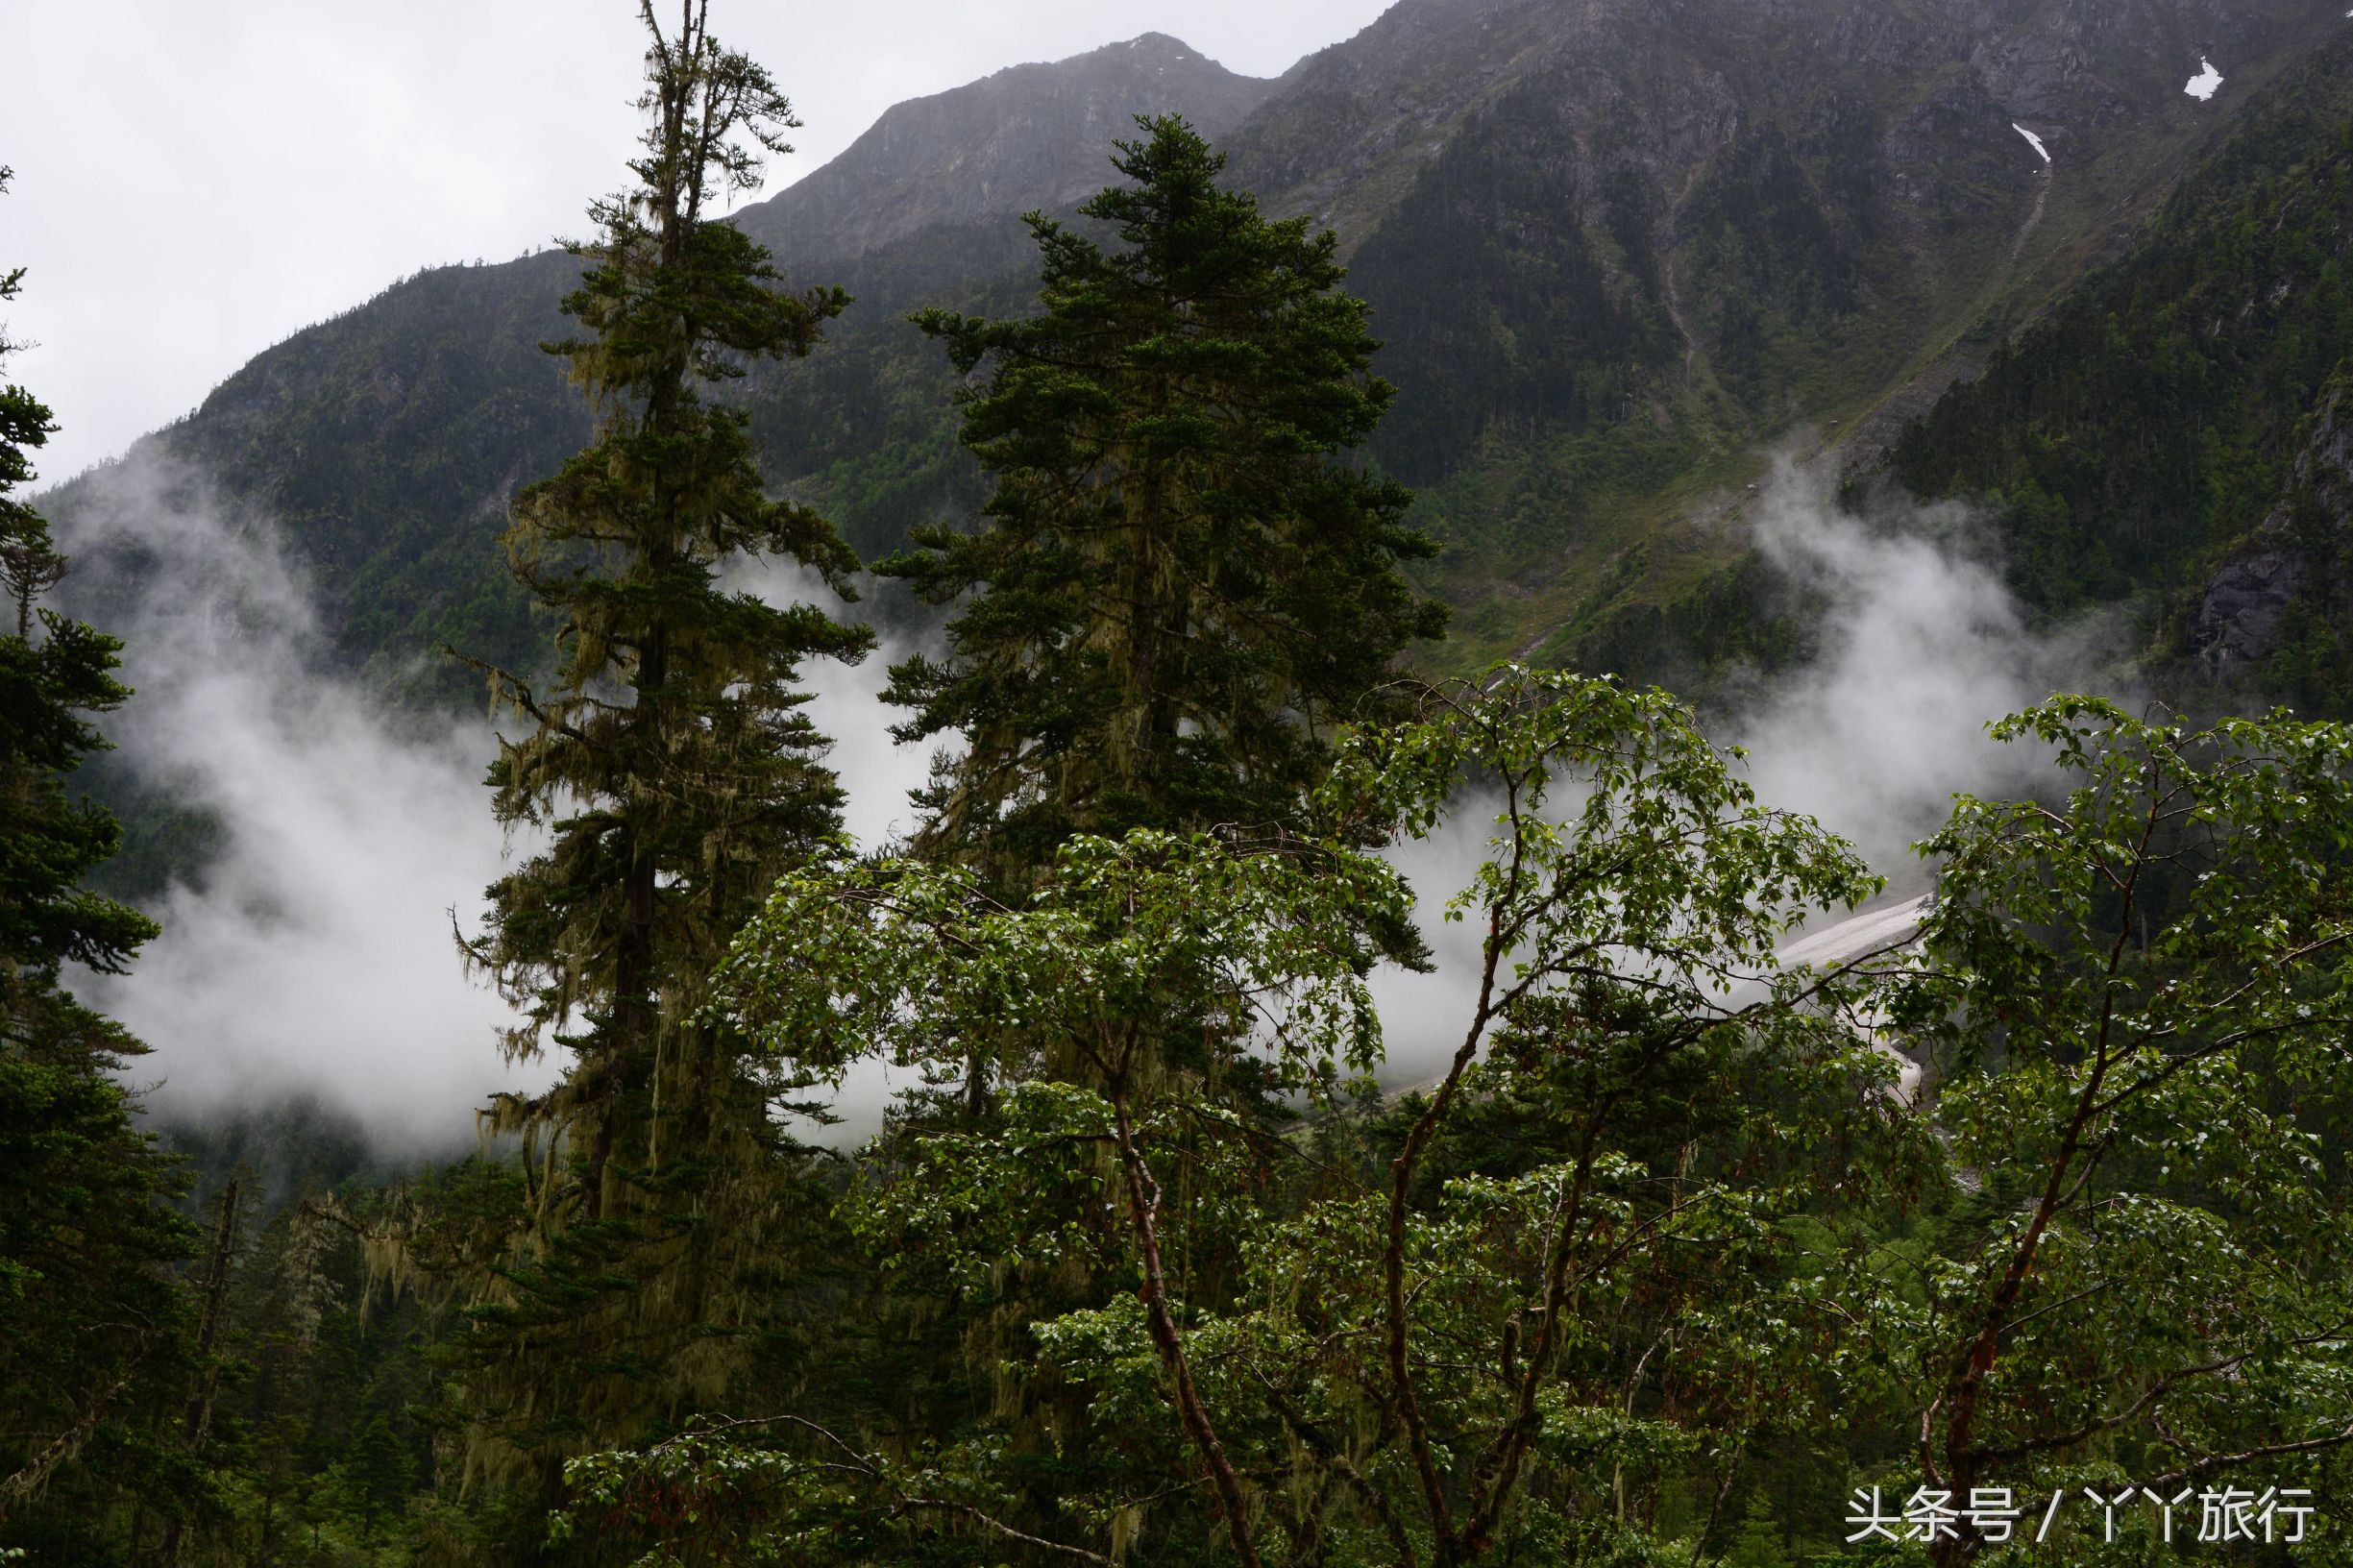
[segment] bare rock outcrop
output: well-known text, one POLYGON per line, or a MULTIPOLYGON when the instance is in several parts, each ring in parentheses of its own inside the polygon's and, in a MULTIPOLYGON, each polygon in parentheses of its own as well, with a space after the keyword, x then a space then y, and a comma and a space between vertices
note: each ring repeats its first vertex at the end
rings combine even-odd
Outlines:
POLYGON ((2316 408, 2285 495, 2210 579, 2189 631, 2190 649, 2206 675, 2217 682, 2256 668, 2277 649, 2288 614, 2300 596, 2342 575, 2336 569, 2353 543, 2353 383, 2341 372, 2316 408))
POLYGON ((1276 90, 1278 82, 1238 75, 1170 36, 1153 33, 1056 62, 1016 65, 960 87, 897 104, 836 159, 737 218, 741 228, 792 262, 848 260, 927 230, 1018 216, 1032 208, 1058 209, 1079 202, 1106 184, 1105 154, 1114 138, 1134 135, 1136 115, 1181 112, 1207 135, 1220 136, 1276 90))

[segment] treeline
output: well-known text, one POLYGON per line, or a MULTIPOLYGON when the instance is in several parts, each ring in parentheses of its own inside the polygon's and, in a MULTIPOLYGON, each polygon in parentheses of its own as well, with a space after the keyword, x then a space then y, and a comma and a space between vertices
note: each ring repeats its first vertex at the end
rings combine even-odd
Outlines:
POLYGON ((1038 305, 1009 319, 927 310, 988 500, 972 525, 931 527, 874 569, 950 614, 943 646, 890 672, 899 737, 946 742, 907 841, 860 854, 799 673, 874 646, 839 604, 772 603, 727 587, 731 562, 770 556, 846 602, 859 562, 825 517, 765 492, 727 380, 821 352, 841 290, 787 287, 769 255, 713 213, 794 122, 774 81, 686 7, 668 25, 648 6, 647 129, 629 189, 598 204, 558 355, 596 414, 592 442, 516 501, 504 540, 513 580, 553 625, 553 659, 525 674, 469 649, 509 729, 488 776, 500 820, 539 830, 464 954, 516 1007, 507 1051, 560 1066, 551 1088, 488 1107, 489 1153, 387 1185, 325 1147, 291 1192, 230 1164, 191 1194, 112 1074, 139 1047, 61 989, 68 964, 119 970, 154 927, 82 887, 118 833, 66 786, 121 690, 111 641, 37 604, 65 567, 16 489, 50 426, 28 393, 0 396, 0 516, 17 627, 0 642, 0 1552, 34 1563, 1791 1564, 1821 1559, 2144 1563, 2196 1529, 2235 1560, 2340 1561, 2353 1383, 2347 1033, 2353 1022, 2353 731, 2279 718, 2195 730, 2062 697, 1998 728, 2052 764, 2047 800, 1956 802, 1919 920, 1812 968, 1777 956, 1794 921, 1884 891, 1851 848, 1811 820, 1765 807, 1669 695, 1514 667, 1442 688, 1396 673, 1443 618, 1407 586, 1409 492, 1357 458, 1394 399, 1328 233, 1264 217, 1181 119, 1146 121, 1077 228, 1037 217, 1038 305), (1375 1082, 1408 1018, 1378 1004, 1379 971, 1434 965, 1388 851, 1475 817, 1494 824, 1450 910, 1476 956, 1447 978, 1427 1082, 1399 1094, 1375 1082), (881 1132, 853 1157, 798 1139, 851 1075, 895 1086, 881 1132))

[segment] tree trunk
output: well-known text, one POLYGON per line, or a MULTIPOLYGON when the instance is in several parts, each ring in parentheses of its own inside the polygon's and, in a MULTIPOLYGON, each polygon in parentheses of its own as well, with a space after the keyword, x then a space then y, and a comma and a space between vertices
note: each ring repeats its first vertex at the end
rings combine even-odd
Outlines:
MULTIPOLYGON (((218 1385, 218 1369, 212 1359, 219 1332, 231 1256, 234 1248, 239 1184, 233 1179, 221 1191, 213 1246, 208 1265, 197 1348, 199 1364, 185 1411, 183 1445, 191 1456, 202 1448, 208 1436, 218 1385)), ((169 1564, 178 1560, 184 1521, 176 1515, 167 1523, 159 1549, 160 1561, 169 1564)))

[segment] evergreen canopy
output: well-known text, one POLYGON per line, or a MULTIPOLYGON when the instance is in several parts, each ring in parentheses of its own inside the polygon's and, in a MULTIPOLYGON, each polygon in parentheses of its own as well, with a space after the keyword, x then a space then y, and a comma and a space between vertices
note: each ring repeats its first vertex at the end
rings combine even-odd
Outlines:
MULTIPOLYGON (((23 386, 0 385, 0 575, 16 610, 12 630, 0 626, 0 1542, 23 1543, 41 1561, 96 1561, 110 1511, 131 1494, 168 1518, 186 1506, 195 1483, 150 1416, 182 1387, 190 1351, 188 1302, 167 1271, 187 1251, 190 1230, 165 1204, 180 1191, 176 1169, 134 1121, 134 1100, 110 1074, 146 1048, 116 1024, 85 1006, 61 983, 66 964, 117 974, 158 927, 143 915, 83 885, 119 845, 120 825, 102 806, 68 796, 67 780, 85 757, 109 746, 91 721, 132 695, 115 676, 120 642, 36 602, 67 570, 41 515, 13 493, 36 478, 32 457, 55 429, 48 408, 23 386)), ((0 301, 15 298, 23 273, 0 271, 0 301)), ((14 347, 0 332, 0 358, 14 347)))
POLYGON ((710 212, 718 193, 757 187, 763 153, 782 153, 793 111, 764 67, 716 42, 696 0, 667 32, 647 0, 647 128, 634 188, 592 207, 600 236, 574 249, 593 264, 564 305, 584 334, 551 346, 597 409, 596 440, 515 502, 506 540, 517 578, 556 620, 556 667, 548 690, 486 665, 495 698, 535 726, 502 747, 490 773, 501 821, 546 828, 549 846, 490 888, 490 930, 466 949, 525 1016, 507 1044, 520 1057, 558 1044, 571 1058, 560 1083, 541 1096, 502 1095, 491 1119, 523 1137, 534 1173, 529 1216, 517 1219, 522 1266, 479 1271, 466 1387, 478 1433, 496 1433, 506 1446, 476 1455, 501 1468, 520 1454, 551 1484, 555 1460, 585 1440, 631 1436, 694 1393, 715 1394, 757 1311, 745 1280, 767 1265, 788 1164, 737 1042, 700 1018, 706 976, 774 879, 838 829, 841 796, 795 676, 805 657, 861 658, 872 636, 804 602, 781 607, 723 584, 732 565, 758 556, 803 568, 846 600, 855 560, 828 521, 764 491, 742 412, 707 396, 752 359, 801 357, 848 301, 839 288, 786 292, 767 252, 710 212), (543 1402, 537 1391, 559 1380, 577 1397, 543 1402))
POLYGON ((1343 292, 1334 234, 1261 216, 1255 198, 1216 184, 1224 160, 1181 117, 1140 120, 1147 138, 1120 143, 1113 164, 1131 184, 1106 188, 1079 210, 1116 234, 1116 250, 1038 213, 1028 219, 1042 257, 1041 314, 999 322, 931 309, 915 318, 975 384, 963 395, 963 439, 995 481, 980 530, 934 525, 878 567, 937 605, 964 600, 944 661, 919 655, 895 667, 888 699, 916 711, 895 732, 906 741, 955 732, 968 744, 928 791, 927 847, 1035 867, 1068 833, 1287 821, 1318 771, 1327 725, 1355 712, 1410 642, 1441 633, 1442 607, 1415 598, 1397 567, 1434 549, 1404 522, 1410 492, 1341 458, 1370 435, 1395 390, 1373 374, 1366 306, 1343 292))

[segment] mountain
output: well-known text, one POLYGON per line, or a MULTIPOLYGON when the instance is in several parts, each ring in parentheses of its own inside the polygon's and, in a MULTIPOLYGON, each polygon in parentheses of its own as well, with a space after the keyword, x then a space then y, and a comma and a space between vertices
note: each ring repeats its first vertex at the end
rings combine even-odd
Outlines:
MULTIPOLYGON (((497 541, 508 497, 586 441, 589 416, 540 344, 567 330, 556 304, 576 280, 580 263, 553 250, 497 265, 429 269, 256 356, 183 421, 146 439, 135 454, 186 467, 233 503, 253 503, 272 516, 320 592, 323 624, 339 653, 402 692, 429 700, 473 700, 478 683, 436 653, 446 644, 522 669, 543 656, 544 635, 506 576, 497 541)), ((1019 213, 1070 203, 1100 185, 1108 141, 1143 114, 1179 110, 1211 131, 1226 129, 1276 86, 1233 73, 1167 36, 1152 34, 1052 64, 1018 65, 954 90, 896 106, 834 160, 735 219, 787 259, 797 282, 846 282, 860 302, 816 362, 754 383, 755 412, 780 483, 845 452, 865 456, 895 416, 858 340, 930 299, 964 296, 976 280, 1017 278, 1028 252, 1019 213), (788 396, 808 371, 823 378, 814 417, 800 419, 788 396)), ((127 618, 127 599, 148 590, 140 561, 86 561, 71 597, 78 610, 104 623, 127 618)), ((104 504, 111 487, 96 475, 55 489, 44 502, 70 536, 77 509, 104 504)), ((926 388, 919 435, 936 455, 946 444, 939 388, 926 388)))
POLYGON ((1525 652, 1559 662, 1662 668, 1716 600, 1744 598, 1745 532, 1726 526, 1765 448, 1813 425, 1854 424, 1918 383, 1951 378, 2131 233, 2194 154, 2288 63, 2343 25, 2335 9, 2307 3, 1852 4, 1840 0, 1536 4, 1397 7, 1368 36, 1312 61, 1234 137, 1238 170, 1277 203, 1319 211, 1352 236, 1352 285, 1374 303, 1400 404, 1381 437, 1382 459, 1425 491, 1425 522, 1454 547, 1433 584, 1460 606, 1460 657, 1525 652), (2227 92, 2203 103, 2181 89, 2208 53, 2230 62, 2227 92))
POLYGON ((1103 184, 1103 154, 1114 138, 1133 134, 1135 115, 1177 108, 1212 137, 1222 135, 1277 89, 1277 82, 1239 76, 1164 34, 1152 33, 1058 62, 1017 65, 959 88, 896 105, 838 157, 779 193, 738 213, 737 224, 789 263, 848 260, 930 229, 979 224, 1029 210, 1073 207, 1103 184))
POLYGON ((2297 68, 2178 189, 2130 249, 1994 354, 1984 375, 1950 391, 1897 442, 1884 471, 1917 494, 1981 497, 1990 502, 2018 593, 2051 612, 2145 595, 2161 624, 2151 652, 2161 666, 2195 663, 2209 678, 2244 683, 2329 711, 2353 711, 2353 682, 2344 674, 2352 620, 2345 387, 2353 360, 2353 38, 2325 47, 2297 68))
MULTIPOLYGON (((2299 0, 1409 0, 1270 83, 1240 78, 1157 34, 1050 65, 1025 65, 892 110, 837 159, 737 219, 785 257, 797 282, 842 282, 859 302, 811 360, 762 372, 742 386, 772 482, 826 505, 869 554, 893 547, 914 521, 969 511, 978 481, 953 441, 950 374, 903 316, 919 304, 1015 310, 1030 296, 1033 257, 1018 213, 1066 210, 1106 178, 1108 142, 1136 112, 1176 109, 1222 139, 1232 179, 1337 230, 1402 394, 1374 454, 1423 491, 1422 522, 1448 545, 1426 585, 1458 604, 1457 665, 1509 652, 1665 674, 1791 651, 1734 519, 1768 447, 1833 425, 1877 436, 1985 365, 1996 347, 2130 242, 2177 183, 2294 61, 2335 47, 2339 8, 2299 0), (2209 57, 2225 78, 2210 100, 2182 89, 2209 57)), ((502 266, 430 271, 259 356, 155 444, 274 512, 317 578, 344 655, 414 683, 415 655, 443 642, 527 661, 538 638, 499 570, 494 540, 506 497, 581 440, 586 420, 535 343, 559 328, 553 306, 576 263, 542 254, 502 266)), ((425 692, 471 690, 453 672, 421 677, 425 692)))

